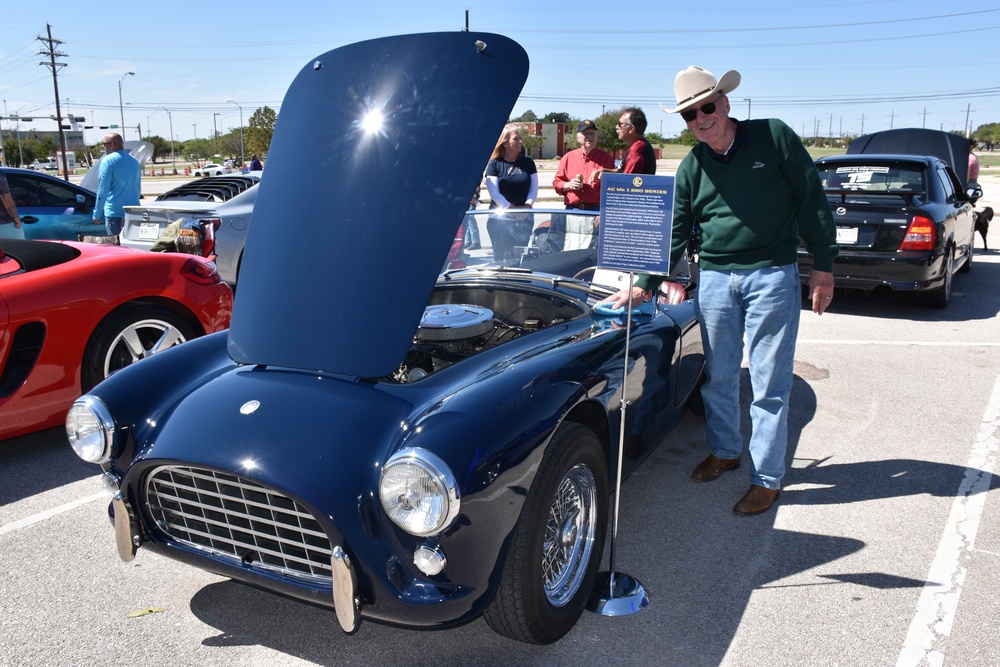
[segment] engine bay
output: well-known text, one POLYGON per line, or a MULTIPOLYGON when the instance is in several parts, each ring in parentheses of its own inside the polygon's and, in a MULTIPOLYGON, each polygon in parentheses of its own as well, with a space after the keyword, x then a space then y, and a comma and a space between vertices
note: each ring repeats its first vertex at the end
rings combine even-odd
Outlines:
POLYGON ((525 335, 565 321, 585 316, 590 312, 590 306, 582 300, 576 300, 559 293, 525 288, 460 285, 437 288, 432 295, 406 357, 395 372, 387 380, 398 383, 408 383, 420 380, 457 362, 525 335))

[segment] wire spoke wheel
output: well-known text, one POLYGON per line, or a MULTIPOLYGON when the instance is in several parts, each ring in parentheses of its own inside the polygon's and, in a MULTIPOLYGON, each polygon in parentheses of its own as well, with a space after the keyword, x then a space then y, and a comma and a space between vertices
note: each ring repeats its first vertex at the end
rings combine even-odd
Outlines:
POLYGON ((592 551, 597 525, 596 483, 592 472, 584 466, 577 465, 567 473, 561 481, 549 513, 543 545, 542 564, 543 579, 546 597, 553 606, 563 606, 578 593, 592 551))

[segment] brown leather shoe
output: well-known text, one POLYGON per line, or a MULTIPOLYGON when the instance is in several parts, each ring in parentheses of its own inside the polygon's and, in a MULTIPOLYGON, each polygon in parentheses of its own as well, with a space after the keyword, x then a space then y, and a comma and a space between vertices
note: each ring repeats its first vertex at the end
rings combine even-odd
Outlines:
POLYGON ((755 515, 767 511, 778 498, 780 494, 780 490, 774 490, 758 485, 751 485, 749 489, 740 501, 733 507, 733 512, 740 515, 755 515))
POLYGON ((730 459, 721 458, 710 454, 707 458, 702 461, 694 470, 691 476, 693 480, 708 482, 719 478, 723 472, 740 468, 740 458, 730 459))

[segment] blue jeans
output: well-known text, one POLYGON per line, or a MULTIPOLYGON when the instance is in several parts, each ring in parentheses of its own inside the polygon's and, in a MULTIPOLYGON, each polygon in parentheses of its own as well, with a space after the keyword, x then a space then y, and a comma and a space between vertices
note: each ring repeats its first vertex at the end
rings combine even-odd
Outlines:
POLYGON ((773 268, 721 271, 701 270, 695 305, 705 346, 707 381, 701 389, 705 410, 707 440, 713 455, 731 460, 740 456, 744 445, 740 429, 740 376, 746 334, 753 399, 750 410, 752 433, 750 440, 751 483, 778 490, 784 473, 788 434, 788 404, 793 378, 794 356, 801 306, 801 291, 797 264, 773 268))
POLYGON ((108 235, 116 236, 120 234, 123 227, 124 217, 118 217, 106 216, 106 231, 108 235))

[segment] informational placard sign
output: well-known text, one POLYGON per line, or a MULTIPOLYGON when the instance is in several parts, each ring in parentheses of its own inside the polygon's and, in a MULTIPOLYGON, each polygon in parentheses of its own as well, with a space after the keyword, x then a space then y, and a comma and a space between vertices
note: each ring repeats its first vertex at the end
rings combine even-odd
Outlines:
POLYGON ((674 193, 674 176, 605 173, 602 178, 602 193, 598 253, 598 267, 664 275, 669 274, 672 218, 674 193))

